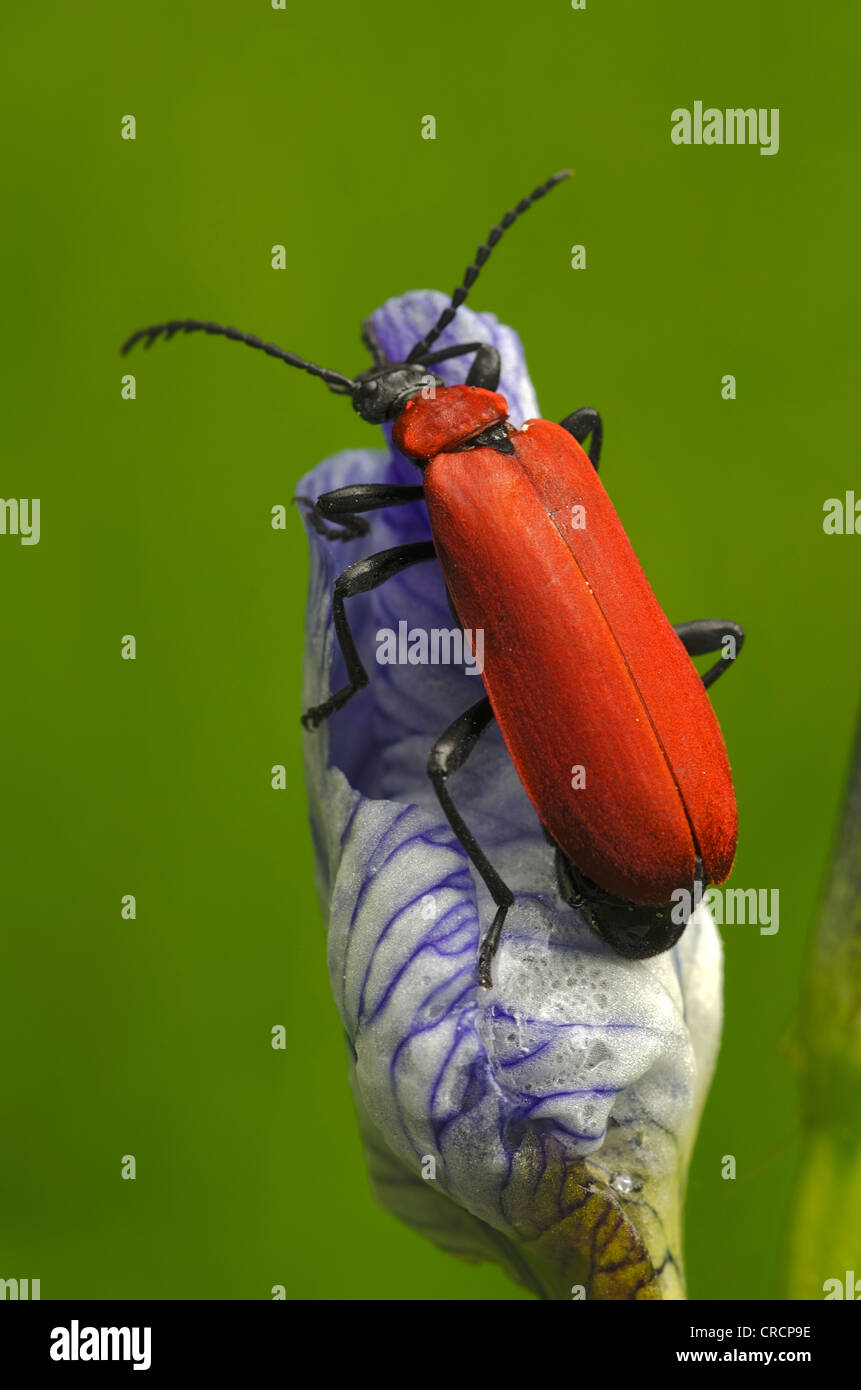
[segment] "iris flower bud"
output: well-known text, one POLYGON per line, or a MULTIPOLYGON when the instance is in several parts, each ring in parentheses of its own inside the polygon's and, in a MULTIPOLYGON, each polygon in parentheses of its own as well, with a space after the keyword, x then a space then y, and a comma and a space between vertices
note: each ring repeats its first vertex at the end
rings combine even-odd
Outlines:
MULTIPOLYGON (((650 960, 620 959, 558 895, 550 848, 494 725, 449 783, 462 815, 515 895, 494 963, 492 989, 479 988, 476 964, 479 936, 492 919, 493 905, 441 811, 426 774, 428 750, 448 724, 479 697, 478 682, 461 666, 376 663, 377 634, 383 630, 453 628, 440 567, 425 562, 346 604, 370 683, 305 742, 306 771, 320 894, 328 927, 328 964, 333 995, 351 1047, 351 1080, 375 1195, 384 1207, 455 1255, 497 1261, 512 1278, 544 1298, 647 1299, 683 1297, 681 1209, 687 1165, 718 1048, 721 1008, 721 945, 709 913, 700 906, 674 950, 650 960)), ((337 573, 364 555, 431 535, 422 502, 368 514, 370 533, 345 543, 308 529, 312 554, 302 707, 317 705, 346 680, 332 629, 332 586, 337 573)), ((500 386, 515 426, 539 412, 518 336, 491 316, 462 308, 436 346, 472 341, 495 344, 504 364, 500 386)), ((393 449, 387 427, 388 448, 349 450, 328 458, 303 479, 296 492, 312 497, 352 482, 419 482, 418 470, 393 449)), ((399 361, 433 322, 446 300, 437 293, 415 292, 387 302, 372 318, 386 356, 399 361)), ((470 358, 455 358, 434 368, 448 383, 464 381, 470 358)), ((487 526, 497 525, 492 487, 487 485, 487 526)))

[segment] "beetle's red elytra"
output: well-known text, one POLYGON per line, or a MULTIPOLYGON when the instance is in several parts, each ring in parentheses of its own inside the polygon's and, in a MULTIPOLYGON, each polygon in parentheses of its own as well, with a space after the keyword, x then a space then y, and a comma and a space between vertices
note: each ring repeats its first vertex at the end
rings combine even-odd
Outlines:
POLYGON ((535 419, 510 436, 513 455, 479 447, 466 455, 439 450, 425 468, 424 484, 434 543, 461 625, 484 630, 484 682, 495 717, 524 788, 553 840, 582 873, 616 897, 644 904, 666 904, 677 887, 694 881, 697 855, 711 884, 724 881, 732 868, 737 828, 735 797, 721 733, 702 681, 655 597, 595 469, 581 446, 557 424, 535 419), (586 786, 572 794, 569 783, 572 747, 586 770, 586 786), (582 506, 586 526, 571 528, 572 507, 582 506), (493 497, 493 525, 488 525, 488 493, 493 497))
POLYGON ((729 620, 705 619, 671 626, 655 597, 598 475, 604 427, 596 409, 580 407, 558 424, 534 419, 515 430, 498 387, 502 366, 495 346, 474 342, 432 349, 464 300, 491 252, 511 223, 571 173, 565 170, 539 185, 492 229, 436 323, 401 362, 388 362, 368 319, 362 333, 374 365, 353 379, 234 328, 199 320, 173 320, 136 332, 123 346, 196 331, 226 336, 321 378, 369 423, 393 422, 394 443, 424 475, 418 484, 355 484, 312 499, 299 497, 315 530, 336 543, 368 532, 363 513, 425 500, 432 537, 368 555, 339 574, 333 590, 333 626, 347 671, 347 684, 302 716, 306 729, 314 730, 369 682, 346 616, 345 600, 369 591, 416 563, 439 562, 460 625, 484 633, 483 695, 441 734, 430 751, 428 774, 453 832, 492 895, 497 911, 478 948, 478 984, 492 986, 491 965, 513 895, 461 816, 447 784, 495 717, 516 771, 555 853, 558 892, 616 952, 632 959, 648 957, 674 946, 686 924, 673 907, 680 896, 725 880, 732 868, 737 836, 736 804, 726 748, 706 691, 732 664, 745 639, 741 626, 729 620), (465 385, 447 386, 429 370, 441 360, 474 353, 465 385), (700 678, 689 657, 721 651, 720 659, 700 678), (572 746, 584 779, 571 782, 572 746))

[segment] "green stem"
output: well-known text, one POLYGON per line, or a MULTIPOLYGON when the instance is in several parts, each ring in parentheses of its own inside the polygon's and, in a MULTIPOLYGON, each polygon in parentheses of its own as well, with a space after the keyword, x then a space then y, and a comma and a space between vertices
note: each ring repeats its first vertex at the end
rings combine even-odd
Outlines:
POLYGON ((861 732, 859 728, 843 814, 822 909, 809 957, 802 1020, 802 1099, 805 1139, 793 1208, 789 1273, 789 1297, 823 1299, 825 1280, 836 1279, 845 1285, 847 1271, 855 1270, 861 1278, 861 732))

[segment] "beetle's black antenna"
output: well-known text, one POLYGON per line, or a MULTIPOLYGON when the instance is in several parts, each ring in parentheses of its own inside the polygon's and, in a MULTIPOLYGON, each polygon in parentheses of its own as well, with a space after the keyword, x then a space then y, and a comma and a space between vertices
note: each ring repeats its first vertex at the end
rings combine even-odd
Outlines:
POLYGON ((361 333, 363 343, 371 354, 373 361, 373 367, 377 369, 386 365, 387 360, 386 355, 379 341, 372 319, 368 317, 363 321, 361 333))
POLYGON ((458 309, 464 302, 482 267, 490 256, 491 251, 514 221, 555 186, 573 175, 573 170, 565 170, 557 173, 535 189, 504 215, 499 224, 493 227, 485 242, 478 246, 473 263, 466 270, 461 285, 456 288, 452 295, 450 304, 443 310, 433 328, 413 347, 406 360, 410 362, 423 359, 426 352, 453 319, 458 309))
POLYGON ((255 335, 243 333, 236 328, 193 319, 169 321, 137 331, 122 345, 121 352, 125 355, 139 340, 146 339, 145 347, 149 347, 160 335, 168 339, 181 330, 186 333, 197 331, 224 336, 232 340, 242 342, 290 365, 301 369, 324 380, 333 390, 340 392, 353 390, 355 384, 351 379, 333 370, 321 367, 275 345, 265 342, 255 335))

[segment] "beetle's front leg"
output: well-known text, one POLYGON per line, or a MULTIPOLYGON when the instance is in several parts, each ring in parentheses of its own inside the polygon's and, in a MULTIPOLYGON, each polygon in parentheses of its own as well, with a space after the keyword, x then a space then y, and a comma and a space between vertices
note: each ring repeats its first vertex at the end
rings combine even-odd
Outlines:
POLYGON ((501 373, 501 358, 498 350, 493 345, 483 345, 479 349, 470 367, 466 380, 466 385, 479 387, 494 392, 498 390, 501 373))
POLYGON ((379 483, 351 485, 322 494, 316 501, 298 494, 293 500, 306 508, 309 519, 315 531, 329 539, 345 541, 355 539, 369 532, 369 523, 355 514, 391 506, 404 505, 421 499, 424 494, 423 486, 379 483), (338 520, 338 527, 326 525, 329 518, 338 520))
POLYGON ((505 917, 514 900, 513 894, 489 861, 461 816, 445 784, 448 777, 463 765, 481 735, 493 718, 489 697, 485 696, 455 720, 435 742, 429 758, 428 773, 443 810, 458 840, 486 885, 497 908, 492 924, 481 941, 478 960, 480 986, 492 988, 491 961, 497 949, 505 917))
POLYGON ((600 414, 593 407, 584 407, 572 412, 559 423, 581 446, 591 433, 592 439, 587 455, 598 472, 603 436, 603 426, 600 414))
POLYGON ((673 626, 674 630, 691 656, 709 654, 727 648, 719 661, 702 675, 703 684, 707 688, 717 680, 733 663, 744 643, 744 629, 738 624, 730 620, 703 619, 673 626))
POLYGON ((343 705, 360 689, 368 684, 368 676, 357 650, 344 606, 347 598, 376 588, 413 564, 435 559, 436 555, 432 540, 406 544, 383 551, 356 562, 341 573, 335 582, 333 598, 333 615, 336 638, 346 666, 348 682, 342 689, 332 694, 326 701, 302 714, 301 721, 305 728, 311 731, 343 705))
POLYGON ((339 525, 333 526, 327 524, 324 514, 312 498, 302 495, 296 495, 292 500, 304 508, 309 521, 315 531, 327 539, 345 542, 356 539, 368 533, 370 529, 369 523, 359 516, 345 512, 339 519, 339 525))

